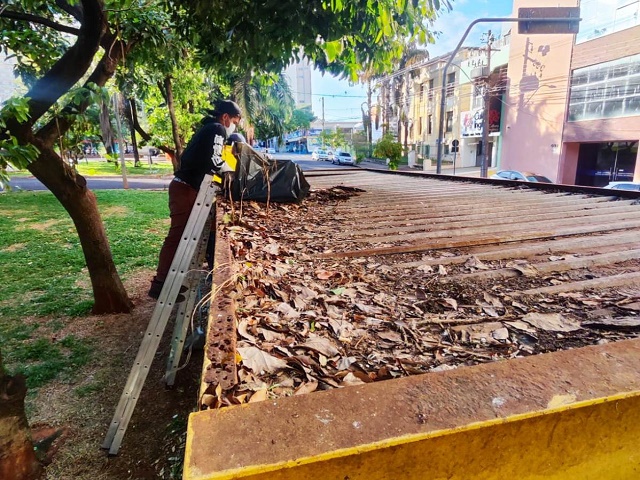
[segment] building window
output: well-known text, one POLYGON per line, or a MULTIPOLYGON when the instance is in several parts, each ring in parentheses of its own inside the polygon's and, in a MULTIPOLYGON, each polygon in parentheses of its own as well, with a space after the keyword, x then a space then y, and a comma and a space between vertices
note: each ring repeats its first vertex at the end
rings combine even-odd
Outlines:
POLYGON ((425 87, 424 83, 422 84, 420 84, 420 102, 422 102, 424 98, 424 93, 425 87))
POLYGON ((455 83, 455 72, 454 72, 447 74, 446 94, 447 98, 454 95, 455 83))
POLYGON ((472 108, 473 110, 484 107, 484 95, 485 85, 484 81, 475 81, 474 84, 472 102, 472 108))
POLYGON ((432 135, 433 121, 432 115, 428 115, 427 126, 427 131, 428 135, 432 135))
POLYGON ((580 0, 580 12, 582 19, 579 32, 576 36, 576 44, 597 38, 639 25, 640 0, 613 0, 604 6, 601 0, 580 0))
POLYGON ((418 122, 418 135, 421 136, 422 136, 423 131, 422 124, 422 117, 419 117, 418 122))
POLYGON ((453 111, 450 111, 446 112, 446 132, 452 132, 453 130, 453 111))
POLYGON ((428 94, 428 100, 433 100, 434 96, 434 79, 430 79, 429 81, 428 94))
POLYGON ((575 70, 572 72, 569 105, 568 121, 575 121, 640 115, 640 55, 628 57, 575 70))

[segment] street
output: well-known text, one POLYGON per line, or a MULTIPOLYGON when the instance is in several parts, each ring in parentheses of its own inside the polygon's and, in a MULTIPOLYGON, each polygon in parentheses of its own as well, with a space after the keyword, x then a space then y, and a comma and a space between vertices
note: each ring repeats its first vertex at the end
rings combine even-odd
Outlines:
MULTIPOLYGON (((331 162, 311 160, 311 154, 298 154, 278 153, 273 156, 277 160, 292 160, 301 167, 302 171, 307 171, 327 169, 350 168, 347 166, 343 166, 333 165, 331 162)), ((132 189, 167 189, 173 177, 169 174, 162 177, 152 176, 154 177, 128 176, 128 187, 132 189)), ((86 178, 88 187, 92 190, 119 189, 123 188, 123 181, 121 176, 91 176, 86 178)), ((31 177, 12 177, 9 183, 12 190, 35 191, 45 190, 47 189, 37 178, 31 177)))

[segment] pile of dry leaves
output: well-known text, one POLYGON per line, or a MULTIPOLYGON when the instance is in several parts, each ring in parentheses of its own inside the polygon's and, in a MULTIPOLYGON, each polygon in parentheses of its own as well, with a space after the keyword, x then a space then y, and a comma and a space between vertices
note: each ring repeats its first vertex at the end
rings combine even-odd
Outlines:
POLYGON ((226 210, 224 234, 228 239, 236 262, 233 293, 238 321, 238 384, 233 392, 226 392, 218 404, 248 402, 382 380, 604 342, 635 336, 640 328, 640 298, 623 291, 565 293, 559 295, 524 297, 513 294, 523 288, 562 281, 561 275, 537 277, 525 261, 513 265, 520 275, 499 280, 455 281, 454 275, 502 267, 470 257, 466 263, 439 265, 433 260, 465 253, 457 250, 398 255, 336 259, 321 259, 317 254, 354 248, 333 245, 329 232, 349 228, 348 219, 334 215, 335 204, 357 193, 340 188, 313 192, 302 204, 270 205, 251 203, 240 206, 223 205, 226 210))

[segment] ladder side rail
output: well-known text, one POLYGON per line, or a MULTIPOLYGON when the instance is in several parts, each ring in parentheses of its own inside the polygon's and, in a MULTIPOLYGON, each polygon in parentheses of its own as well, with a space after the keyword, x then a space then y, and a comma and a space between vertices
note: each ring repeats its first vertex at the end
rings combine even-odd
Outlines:
POLYGON ((209 216, 214 196, 217 188, 211 181, 212 176, 206 175, 189 218, 182 238, 171 265, 170 271, 155 308, 149 325, 142 342, 112 421, 101 448, 109 449, 109 454, 116 454, 118 450, 149 369, 151 363, 154 357, 181 286, 186 272, 186 268, 190 263, 200 239, 203 229, 203 225, 209 216))

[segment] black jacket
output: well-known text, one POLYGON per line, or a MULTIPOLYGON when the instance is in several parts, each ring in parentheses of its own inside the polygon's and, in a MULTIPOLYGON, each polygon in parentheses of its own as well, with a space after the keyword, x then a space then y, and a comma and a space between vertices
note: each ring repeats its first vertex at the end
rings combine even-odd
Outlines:
POLYGON ((175 172, 175 176, 198 190, 203 180, 205 174, 219 171, 223 165, 222 154, 223 147, 226 139, 226 131, 223 125, 216 122, 213 118, 209 117, 203 123, 203 125, 192 138, 182 155, 180 168, 175 172))

